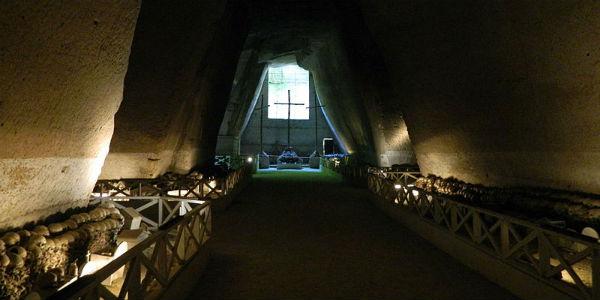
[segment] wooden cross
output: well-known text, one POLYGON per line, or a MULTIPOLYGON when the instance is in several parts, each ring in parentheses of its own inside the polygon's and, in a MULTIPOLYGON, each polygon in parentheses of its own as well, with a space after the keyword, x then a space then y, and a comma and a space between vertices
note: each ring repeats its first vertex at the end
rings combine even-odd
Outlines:
POLYGON ((288 119, 287 130, 287 147, 290 147, 290 123, 291 109, 291 105, 304 105, 304 103, 291 103, 291 92, 292 91, 288 90, 288 102, 286 103, 276 102, 273 104, 280 105, 287 105, 288 107, 288 116, 287 121, 288 119))
POLYGON ((317 100, 317 94, 315 90, 314 99, 314 105, 312 106, 307 107, 307 109, 314 108, 315 128, 315 150, 317 153, 318 155, 318 108, 326 107, 323 105, 318 105, 317 100))

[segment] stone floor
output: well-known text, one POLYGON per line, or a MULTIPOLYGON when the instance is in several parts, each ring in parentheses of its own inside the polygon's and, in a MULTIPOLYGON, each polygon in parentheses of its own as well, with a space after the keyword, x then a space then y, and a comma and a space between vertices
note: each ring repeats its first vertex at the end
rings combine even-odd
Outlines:
POLYGON ((387 217, 368 201, 369 191, 346 186, 335 173, 280 172, 256 173, 253 181, 228 210, 214 217, 211 258, 190 299, 434 299, 517 299, 513 295, 457 262, 419 237, 387 217))

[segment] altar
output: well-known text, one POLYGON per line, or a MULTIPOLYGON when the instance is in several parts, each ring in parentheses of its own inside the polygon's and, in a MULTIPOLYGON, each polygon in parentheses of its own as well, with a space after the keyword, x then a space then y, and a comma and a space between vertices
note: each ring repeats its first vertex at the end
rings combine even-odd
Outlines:
POLYGON ((291 147, 288 147, 277 159, 277 168, 278 170, 285 169, 300 169, 304 168, 302 166, 303 162, 302 160, 291 147))

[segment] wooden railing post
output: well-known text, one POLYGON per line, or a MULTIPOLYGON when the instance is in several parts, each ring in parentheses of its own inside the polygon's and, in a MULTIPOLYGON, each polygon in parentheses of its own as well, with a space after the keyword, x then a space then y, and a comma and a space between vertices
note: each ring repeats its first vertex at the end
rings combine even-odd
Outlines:
POLYGON ((157 221, 158 227, 159 227, 163 225, 164 224, 163 219, 163 199, 159 199, 158 202, 158 223, 157 221))
POLYGON ((480 243, 481 241, 481 218, 478 212, 474 210, 473 213, 472 217, 473 233, 473 239, 476 243, 480 243))
POLYGON ((140 258, 136 256, 129 264, 129 268, 126 276, 126 280, 124 283, 125 287, 121 291, 121 295, 119 295, 119 298, 124 299, 124 292, 127 291, 127 298, 135 300, 139 299, 143 299, 143 295, 141 289, 141 263, 140 258))
POLYGON ((545 277, 551 267, 550 260, 550 251, 548 246, 546 243, 546 241, 542 231, 538 230, 537 234, 538 236, 538 241, 539 263, 539 269, 541 274, 545 277))
POLYGON ((167 265, 168 260, 167 257, 167 251, 168 235, 164 235, 164 237, 163 237, 156 242, 155 247, 157 247, 156 252, 157 250, 157 255, 156 262, 157 268, 160 274, 164 274, 167 279, 169 277, 167 265))
POLYGON ((600 249, 598 248, 594 248, 592 254, 591 264, 592 280, 592 299, 595 300, 600 300, 600 249))
POLYGON ((443 217, 442 215, 443 213, 442 208, 440 202, 438 198, 434 196, 432 196, 432 201, 434 209, 434 221, 438 224, 442 221, 443 217))
POLYGON ((450 219, 451 225, 451 229, 452 233, 455 233, 457 229, 458 225, 458 221, 457 208, 455 204, 452 204, 448 203, 451 205, 450 208, 450 215, 451 221, 450 219))
POLYGON ((501 253, 503 257, 506 257, 510 250, 509 224, 506 220, 501 220, 500 227, 500 245, 501 253))

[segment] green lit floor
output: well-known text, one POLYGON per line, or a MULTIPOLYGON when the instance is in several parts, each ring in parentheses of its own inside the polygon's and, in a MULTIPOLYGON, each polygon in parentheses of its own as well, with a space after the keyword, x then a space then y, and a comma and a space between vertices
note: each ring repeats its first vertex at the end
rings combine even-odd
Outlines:
POLYGON ((368 201, 369 191, 346 186, 339 176, 330 172, 293 172, 281 171, 255 174, 252 182, 227 211, 215 216, 211 258, 190 299, 427 299, 516 299, 512 295, 465 267, 408 230, 388 218, 368 201))

